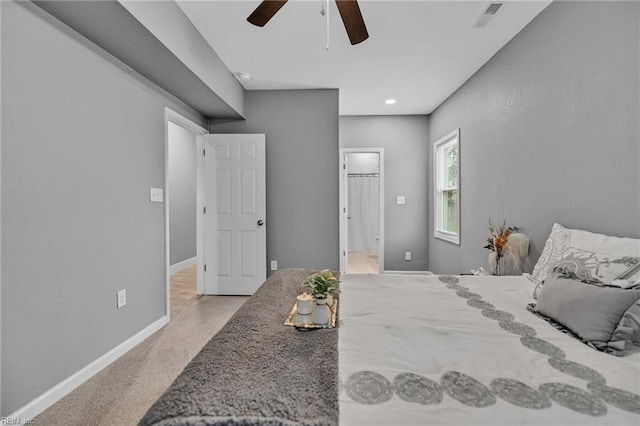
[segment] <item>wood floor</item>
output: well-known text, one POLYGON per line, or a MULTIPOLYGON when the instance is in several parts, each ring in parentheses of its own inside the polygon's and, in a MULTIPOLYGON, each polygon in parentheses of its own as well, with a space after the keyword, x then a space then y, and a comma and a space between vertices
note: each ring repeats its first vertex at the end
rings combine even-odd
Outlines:
POLYGON ((347 273, 379 273, 379 259, 377 253, 371 253, 349 252, 348 256, 347 273))
POLYGON ((170 312, 172 317, 197 300, 198 298, 196 290, 196 272, 197 265, 193 265, 178 272, 170 277, 170 312))

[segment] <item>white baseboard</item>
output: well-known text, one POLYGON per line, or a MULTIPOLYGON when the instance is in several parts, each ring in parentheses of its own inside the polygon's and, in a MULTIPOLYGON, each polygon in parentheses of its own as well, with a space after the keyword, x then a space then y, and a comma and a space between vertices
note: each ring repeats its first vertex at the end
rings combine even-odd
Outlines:
POLYGON ((414 274, 421 275, 433 275, 433 273, 429 271, 414 271, 396 270, 398 271, 390 270, 385 270, 384 273, 387 274, 407 274, 416 275, 414 274))
POLYGON ((170 276, 180 271, 197 263, 197 257, 193 257, 185 260, 170 266, 169 273, 170 271, 170 276))
POLYGON ((11 418, 32 419, 89 379, 150 336, 169 322, 169 317, 165 315, 116 347, 77 372, 62 381, 47 391, 13 413, 7 417, 11 418))

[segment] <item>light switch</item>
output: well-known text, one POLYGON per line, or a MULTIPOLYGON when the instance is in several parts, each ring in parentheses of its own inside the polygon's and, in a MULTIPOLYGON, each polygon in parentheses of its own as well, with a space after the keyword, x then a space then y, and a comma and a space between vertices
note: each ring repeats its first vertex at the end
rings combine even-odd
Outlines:
POLYGON ((119 309, 126 305, 126 289, 122 289, 122 290, 117 291, 117 309, 119 309))
POLYGON ((155 188, 151 187, 150 190, 150 201, 153 202, 159 202, 159 203, 163 202, 163 189, 161 188, 155 188))
POLYGON ((405 204, 405 196, 397 196, 397 199, 396 204, 401 205, 405 204))

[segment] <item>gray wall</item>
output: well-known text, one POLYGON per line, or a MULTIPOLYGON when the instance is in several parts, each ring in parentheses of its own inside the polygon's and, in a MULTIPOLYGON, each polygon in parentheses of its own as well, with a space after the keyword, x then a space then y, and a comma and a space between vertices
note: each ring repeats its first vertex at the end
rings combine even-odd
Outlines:
POLYGON ((196 257, 196 138, 194 134, 183 128, 173 123, 169 123, 168 146, 169 162, 168 167, 170 208, 170 264, 172 265, 196 257))
POLYGON ((244 89, 174 1, 151 2, 143 1, 65 1, 33 0, 37 5, 150 80, 199 111, 207 117, 224 117, 238 119, 242 118, 244 89))
MULTIPOLYGON (((125 8, 183 63, 218 97, 240 116, 244 116, 244 89, 207 41, 184 13, 181 7, 173 1, 155 1, 123 0, 118 2, 125 8)), ((221 108, 217 108, 217 115, 207 112, 207 116, 228 117, 234 117, 237 115, 221 108)), ((147 55, 144 62, 151 63, 156 61, 152 55, 157 52, 138 52, 139 56, 147 55)), ((182 89, 181 94, 198 90, 195 85, 188 89, 182 89)), ((174 82, 182 80, 173 76, 169 81, 174 82)), ((111 21, 111 25, 117 25, 120 29, 120 22, 111 21)), ((184 99, 188 102, 196 97, 184 99)))
POLYGON ((338 90, 277 90, 273 91, 247 91, 245 101, 245 121, 211 125, 211 133, 266 133, 267 225, 267 260, 277 260, 280 269, 294 267, 339 269, 339 195, 338 102, 338 90))
POLYGON ((428 270, 428 203, 429 139, 429 125, 427 116, 418 115, 414 116, 340 116, 340 148, 384 148, 385 210, 385 244, 384 263, 385 270, 428 270), (396 195, 405 195, 406 205, 396 205, 396 195), (412 261, 404 261, 404 251, 412 251, 412 261))
MULTIPOLYGON (((435 239, 430 231, 429 264, 432 271, 439 273, 459 273, 487 263, 488 251, 482 248, 488 235, 488 220, 502 221, 521 227, 532 239, 531 265, 535 264, 554 221, 569 227, 620 236, 640 237, 640 136, 639 132, 640 68, 640 4, 636 2, 554 2, 433 113, 430 120, 430 142, 434 142, 455 128, 461 128, 461 245, 457 246, 435 239)), ((433 216, 430 209, 430 229, 433 229, 433 216)))
POLYGON ((93 49, 91 44, 62 28, 33 5, 2 2, 2 189, 2 416, 8 415, 165 315, 164 236, 163 203, 149 203, 149 186, 162 187, 164 179, 164 105, 168 106, 205 126, 201 117, 165 96, 93 49), (116 290, 127 288, 127 306, 116 311, 116 290))

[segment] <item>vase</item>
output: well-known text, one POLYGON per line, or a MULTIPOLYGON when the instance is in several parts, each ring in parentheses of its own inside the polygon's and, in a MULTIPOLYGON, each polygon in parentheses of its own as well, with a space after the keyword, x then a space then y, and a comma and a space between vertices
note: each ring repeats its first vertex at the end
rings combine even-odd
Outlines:
POLYGON ((329 307, 327 304, 327 299, 315 298, 315 304, 312 317, 313 317, 313 323, 320 325, 328 324, 331 314, 329 307))
POLYGON ((502 256, 497 256, 497 260, 496 258, 494 264, 492 264, 492 275, 496 276, 500 276, 505 274, 506 270, 506 266, 505 264, 504 257, 502 256))

